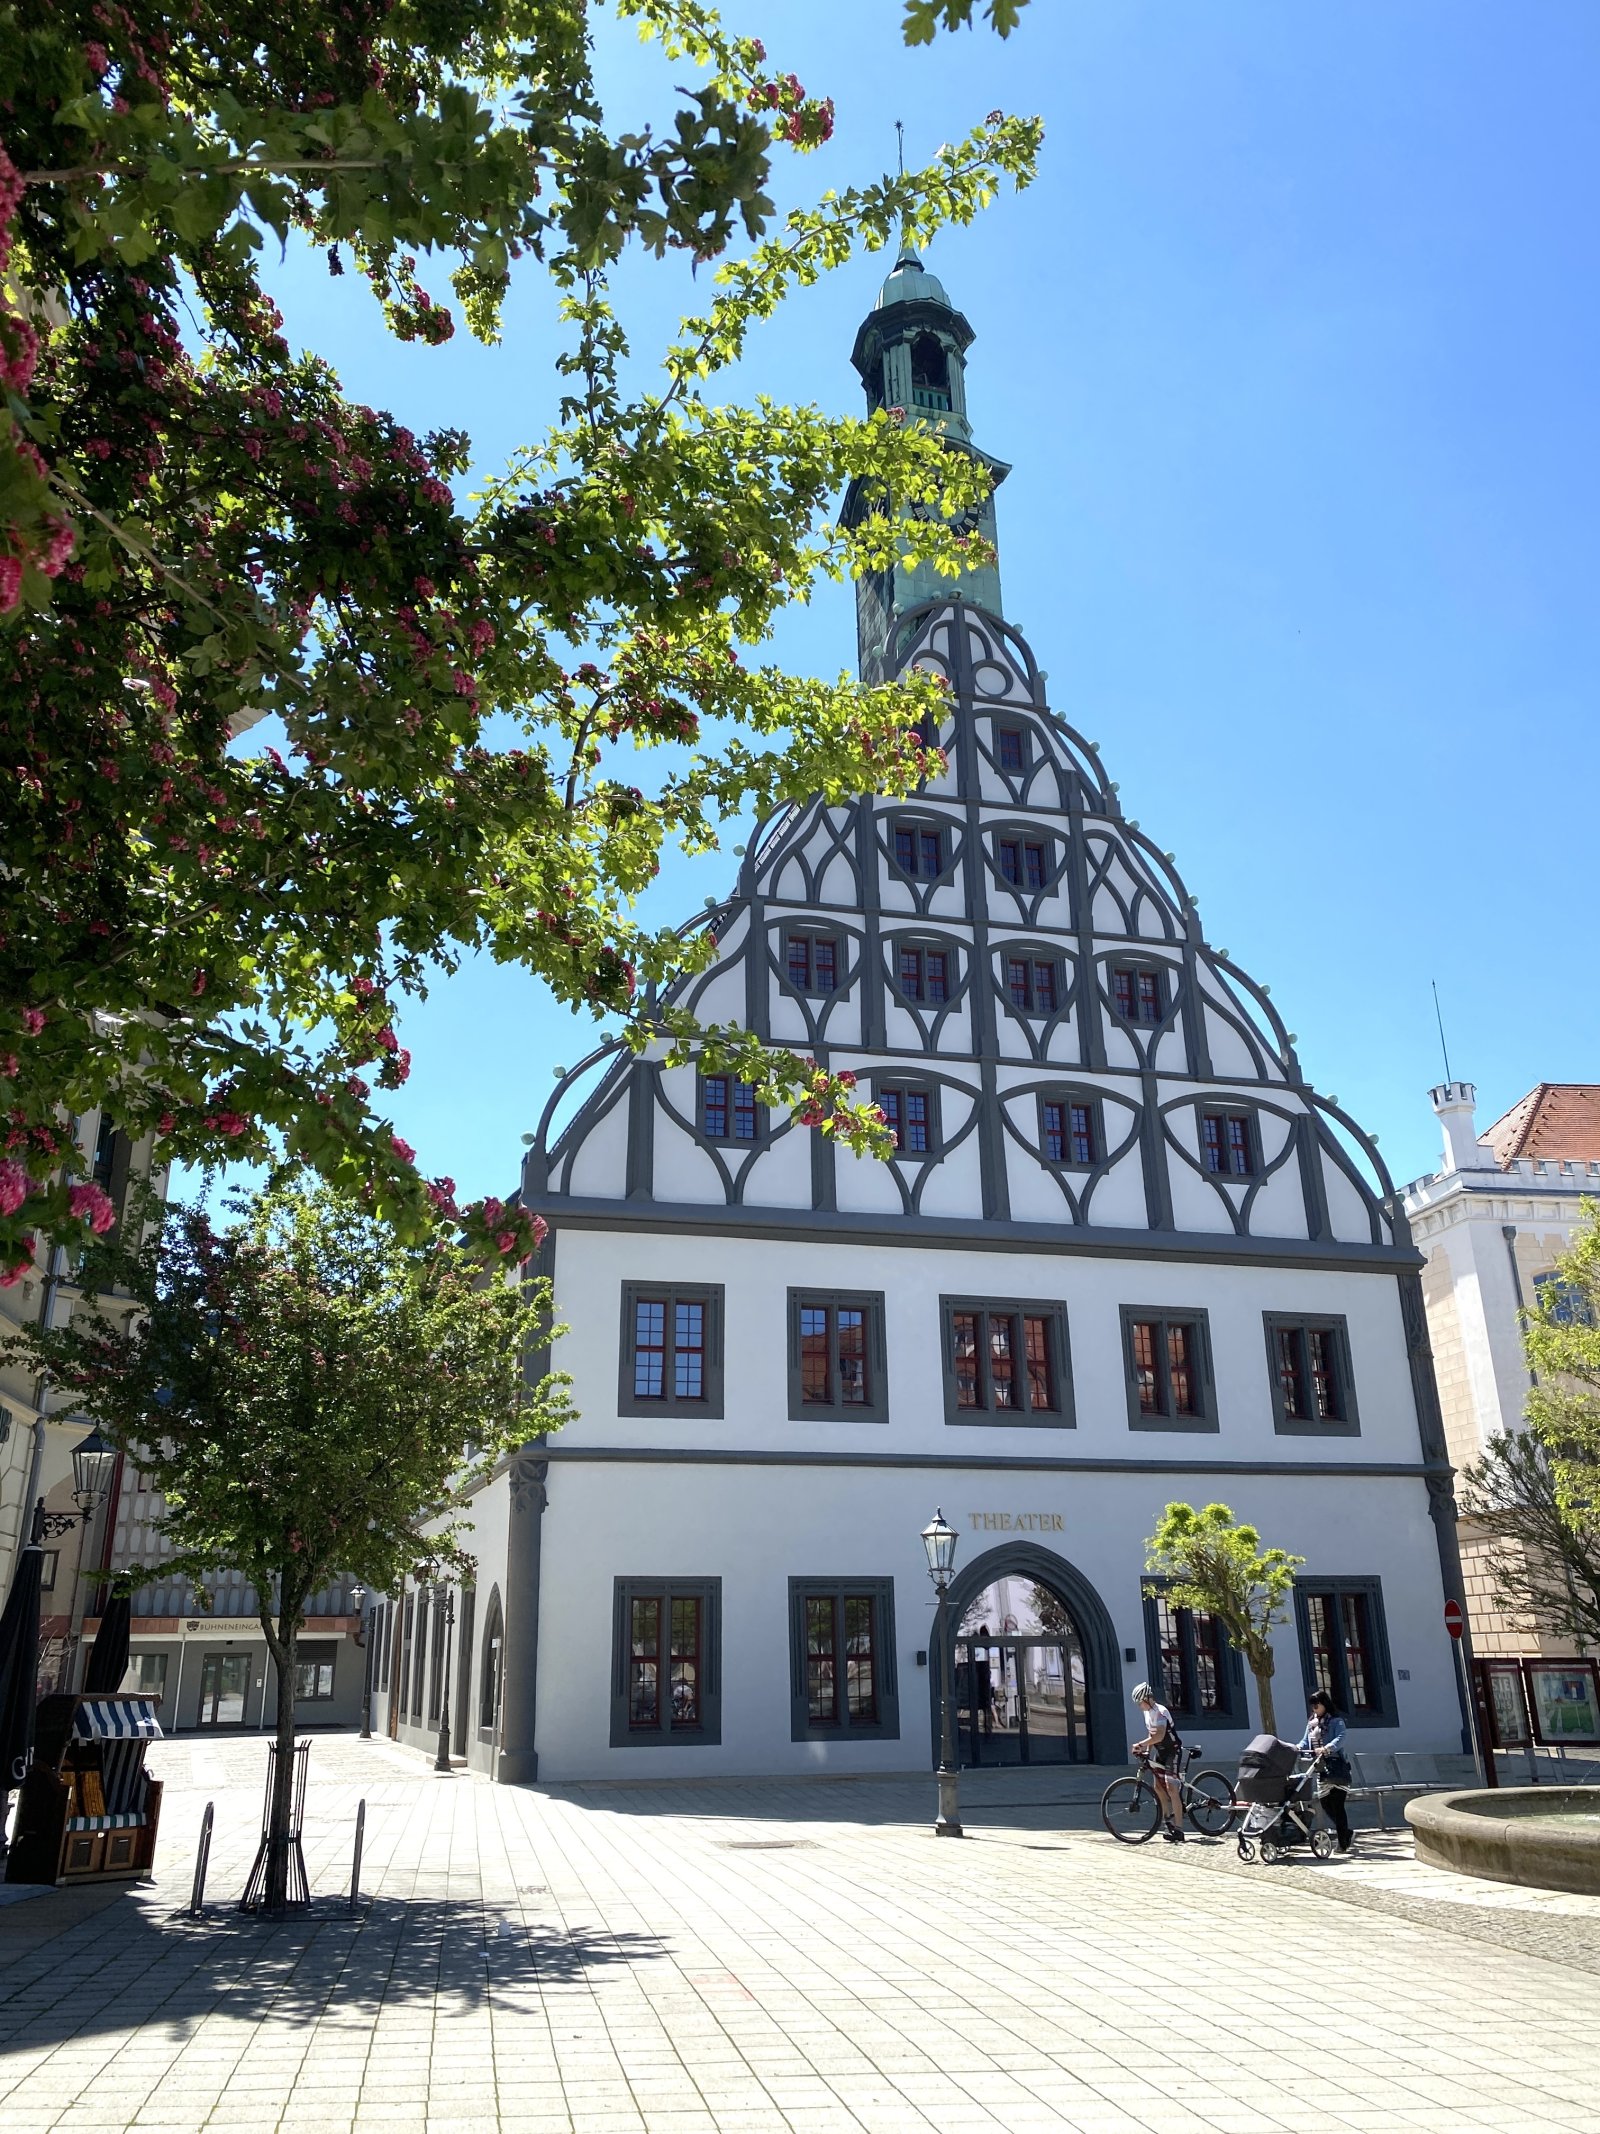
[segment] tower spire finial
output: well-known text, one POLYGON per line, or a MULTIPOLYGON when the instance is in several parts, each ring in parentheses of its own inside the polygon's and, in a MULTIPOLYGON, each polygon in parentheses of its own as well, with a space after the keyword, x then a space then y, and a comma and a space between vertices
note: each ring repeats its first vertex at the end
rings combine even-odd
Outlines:
MULTIPOLYGON (((919 256, 912 241, 907 218, 902 215, 902 221, 897 266, 908 262, 919 263, 919 256)), ((898 176, 903 182, 905 175, 904 140, 904 122, 897 118, 895 125, 897 140, 897 158, 898 176)))

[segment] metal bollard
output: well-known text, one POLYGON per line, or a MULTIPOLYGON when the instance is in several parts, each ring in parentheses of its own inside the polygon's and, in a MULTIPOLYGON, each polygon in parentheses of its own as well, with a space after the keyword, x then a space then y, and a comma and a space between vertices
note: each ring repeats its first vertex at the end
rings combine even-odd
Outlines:
POLYGON ((356 1821, 352 1870, 348 1907, 351 1914, 358 1910, 366 1803, 364 1798, 359 1802, 356 1821))
POLYGON ((214 1803, 208 1801, 203 1814, 188 1912, 188 1917, 203 1917, 203 1903, 214 1817, 214 1803))

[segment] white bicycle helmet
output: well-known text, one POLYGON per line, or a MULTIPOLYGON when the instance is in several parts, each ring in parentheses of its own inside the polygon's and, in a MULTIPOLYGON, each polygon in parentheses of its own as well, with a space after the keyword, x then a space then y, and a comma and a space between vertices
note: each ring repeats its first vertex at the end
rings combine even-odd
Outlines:
POLYGON ((1135 1686, 1131 1694, 1131 1700, 1137 1704, 1148 1702, 1157 1702, 1156 1694, 1149 1682, 1141 1682, 1135 1686))

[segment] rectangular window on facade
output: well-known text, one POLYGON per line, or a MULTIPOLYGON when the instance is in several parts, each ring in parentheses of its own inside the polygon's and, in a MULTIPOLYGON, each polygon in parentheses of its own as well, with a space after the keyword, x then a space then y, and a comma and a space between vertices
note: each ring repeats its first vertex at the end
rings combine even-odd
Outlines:
POLYGON ((1295 1608, 1306 1696, 1321 1688, 1330 1696, 1348 1725, 1391 1726, 1396 1723, 1396 1705, 1379 1580, 1375 1578, 1325 1579, 1296 1577, 1295 1608))
POLYGON ((808 934, 794 934, 787 939, 786 952, 788 983, 797 991, 819 994, 832 994, 837 988, 838 960, 838 943, 831 937, 808 934))
POLYGON ((945 858, 944 832, 932 826, 899 824, 894 830, 894 848, 896 864, 904 874, 929 880, 936 879, 944 872, 945 858))
POLYGON ((887 1420, 884 1313, 882 1293, 849 1293, 794 1289, 788 1292, 789 1332, 789 1411, 791 1420, 829 1419, 870 1422, 887 1420))
POLYGON ((1146 1647, 1150 1678, 1180 1723, 1245 1724, 1243 1668, 1220 1623, 1210 1613, 1173 1607, 1158 1584, 1144 1593, 1146 1647))
POLYGON ((1047 886, 1049 871, 1049 856, 1046 846, 1041 842, 1017 838, 1003 838, 998 841, 997 854, 1002 878, 1010 885, 1040 891, 1047 886))
POLYGON ((301 1644, 297 1649, 295 1673, 295 1702, 314 1702, 331 1701, 334 1693, 335 1647, 329 1643, 301 1644))
POLYGON ((899 987, 904 997, 910 1001, 940 1004, 949 1000, 949 957, 945 951, 915 947, 902 946, 898 954, 899 987))
POLYGON ((1012 1300, 974 1300, 944 1297, 941 1302, 945 1365, 946 1421, 951 1424, 1003 1424, 1072 1427, 1070 1360, 1065 1312, 1061 1303, 1012 1300))
POLYGON ((1594 1323, 1593 1305, 1584 1290, 1564 1279, 1556 1269, 1534 1275, 1535 1302, 1556 1324, 1589 1326, 1594 1323))
POLYGON ((122 1693, 154 1698, 164 1696, 168 1667, 168 1655, 156 1653, 138 1653, 130 1655, 121 1688, 122 1693))
POLYGON ((701 1118, 702 1130, 708 1140, 752 1145, 759 1136, 760 1116, 754 1085, 727 1075, 709 1074, 700 1076, 701 1118))
POLYGON ((937 1117, 934 1091, 909 1085, 875 1088, 875 1101, 883 1111, 890 1131, 895 1137, 897 1153, 913 1157, 934 1153, 937 1143, 937 1117))
POLYGON ((1023 1013, 1045 1015, 1055 1013, 1059 991, 1055 964, 1051 961, 1034 957, 1007 957, 1006 962, 1007 993, 1013 1006, 1023 1013))
POLYGON ((1020 729, 1000 727, 996 731, 997 760, 1001 770, 1007 772, 1021 772, 1025 767, 1026 759, 1024 734, 1020 729))
POLYGON ((1294 1315, 1264 1313, 1275 1426, 1280 1434, 1345 1436, 1360 1434, 1345 1320, 1341 1317, 1303 1319, 1294 1315))
POLYGON ((792 1739, 798 1740, 854 1735, 864 1738, 897 1739, 899 1732, 892 1579, 847 1580, 790 1578, 790 1611, 792 1739))
POLYGON ((716 1744, 720 1739, 720 1581, 619 1579, 615 1582, 611 1745, 716 1744))
POLYGON ((1216 1429, 1211 1379, 1208 1332, 1204 1313, 1173 1313, 1124 1306, 1122 1314, 1130 1425, 1136 1429, 1216 1429))
POLYGON ((1232 1176, 1252 1176, 1256 1168, 1250 1122, 1247 1116, 1231 1113, 1204 1113, 1201 1117, 1201 1155, 1204 1168, 1209 1173, 1232 1176))
POLYGON ((1126 1022, 1145 1025, 1158 1025, 1164 1018, 1164 999, 1161 975, 1155 971, 1132 968, 1119 968, 1112 971, 1113 1003, 1118 1016, 1126 1022))
POLYGON ((720 1418, 722 1411, 722 1290, 720 1286, 682 1287, 624 1283, 618 1414, 640 1416, 677 1413, 720 1418))

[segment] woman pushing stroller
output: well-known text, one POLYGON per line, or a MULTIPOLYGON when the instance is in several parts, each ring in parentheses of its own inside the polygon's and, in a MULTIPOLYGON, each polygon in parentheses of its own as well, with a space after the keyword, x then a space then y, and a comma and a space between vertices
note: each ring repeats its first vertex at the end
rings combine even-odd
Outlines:
POLYGON ((1309 1698, 1308 1722, 1297 1748, 1317 1763, 1321 1806, 1335 1827, 1340 1854, 1351 1852, 1353 1839, 1347 1808, 1347 1793, 1354 1776, 1345 1745, 1346 1727, 1326 1692, 1319 1690, 1309 1698))

